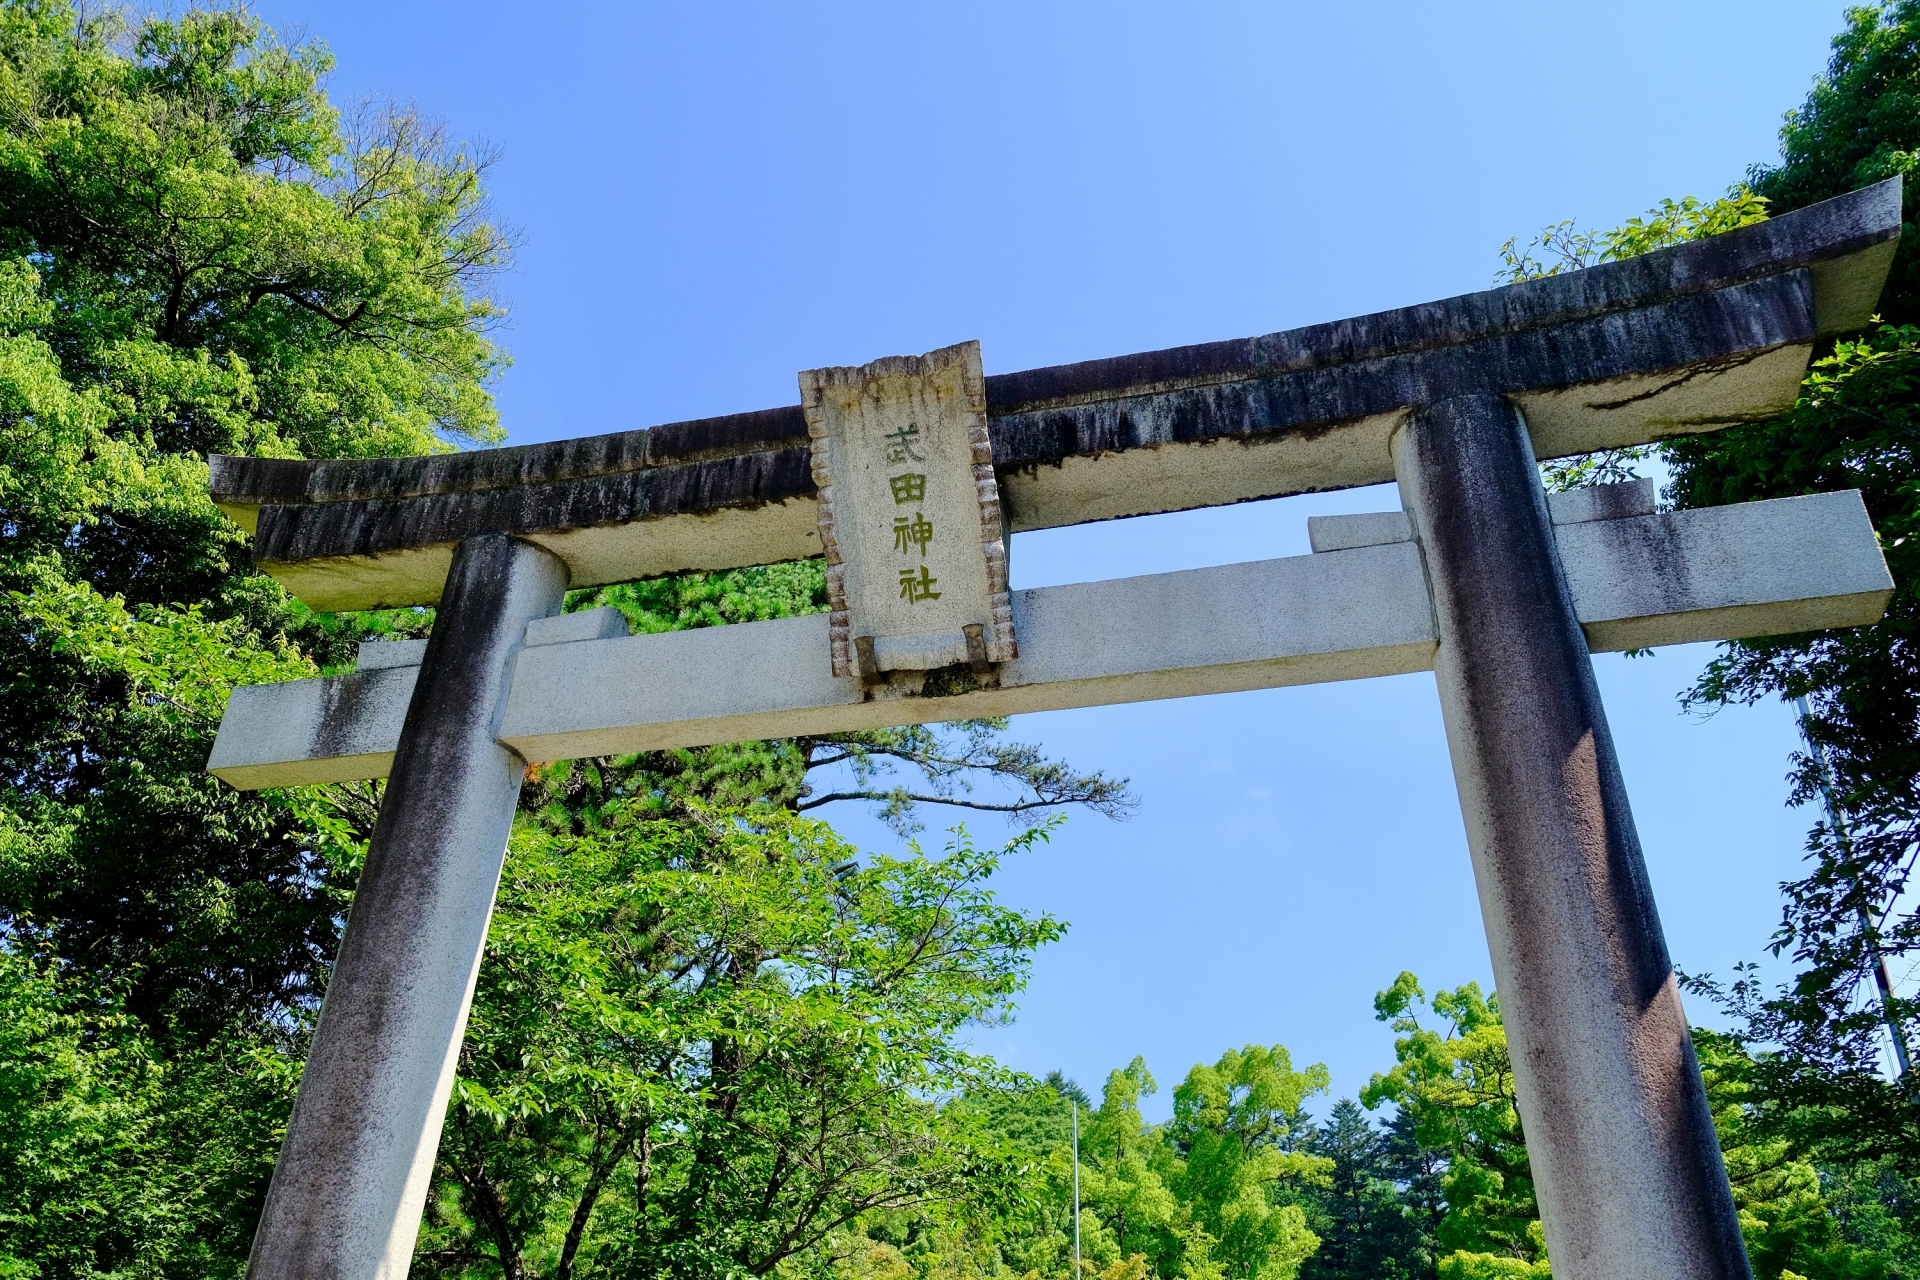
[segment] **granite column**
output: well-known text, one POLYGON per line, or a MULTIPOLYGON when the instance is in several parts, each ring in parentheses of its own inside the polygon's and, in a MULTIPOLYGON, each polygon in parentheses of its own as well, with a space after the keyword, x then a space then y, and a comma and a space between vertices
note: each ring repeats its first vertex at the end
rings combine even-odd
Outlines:
POLYGON ((1395 470, 1424 558, 1439 634, 1436 676, 1514 1071, 1516 1093, 1556 1280, 1747 1280, 1751 1272, 1589 654, 1561 566, 1529 435, 1517 409, 1498 396, 1465 396, 1416 410, 1393 438, 1395 470))
POLYGON ((287 1133, 254 1242, 248 1272, 251 1280, 399 1280, 409 1269, 526 762, 494 740, 527 621, 559 612, 569 580, 565 563, 537 546, 497 533, 465 539, 454 554, 287 1133))

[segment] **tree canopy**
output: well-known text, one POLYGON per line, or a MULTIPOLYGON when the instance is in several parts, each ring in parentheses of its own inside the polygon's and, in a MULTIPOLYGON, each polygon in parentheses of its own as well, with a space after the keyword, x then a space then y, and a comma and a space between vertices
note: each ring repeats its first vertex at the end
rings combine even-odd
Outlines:
MULTIPOLYGON (((236 686, 349 669, 362 638, 427 634, 431 610, 316 615, 250 566, 245 535, 207 500, 206 456, 343 457, 429 453, 498 443, 499 279, 516 243, 485 192, 495 156, 404 105, 332 105, 323 44, 286 41, 239 6, 147 15, 46 0, 0 0, 0 1276, 239 1276, 382 791, 378 783, 237 794, 201 770, 226 696, 236 686)), ((1432 993, 1404 973, 1375 1000, 1395 1049, 1357 1099, 1330 1099, 1328 1071, 1257 1037, 1180 1076, 1163 1123, 1146 1119, 1159 1085, 1138 1057, 1091 1094, 1059 1073, 1034 1081, 968 1048, 967 1028, 1012 1018, 1036 953, 1065 935, 1065 922, 998 904, 991 880, 1006 860, 1035 856, 1063 811, 1128 816, 1127 785, 1007 739, 1003 721, 978 721, 555 763, 528 770, 415 1266, 425 1276, 1060 1280, 1072 1276, 1075 1208, 1085 1273, 1107 1280, 1473 1280, 1550 1275, 1496 995, 1470 983, 1432 993), (868 804, 907 838, 941 812, 1010 820, 1005 840, 953 834, 895 858, 855 850, 823 821, 845 803, 868 804)), ((1920 820, 1920 680, 1913 660, 1920 239, 1904 235, 1879 322, 1820 351, 1796 406, 1782 418, 1663 446, 1672 503, 1694 505, 1861 487, 1898 584, 1888 619, 1872 628, 1729 644, 1691 694, 1695 706, 1806 694, 1823 754, 1795 762, 1798 799, 1834 792, 1775 942, 1798 968, 1786 990, 1692 975, 1695 996, 1723 1001, 1736 1029, 1695 1035, 1750 1254, 1762 1280, 1863 1280, 1920 1275, 1920 1080, 1890 1078, 1879 1058, 1887 1019, 1912 1021, 1912 998, 1872 999, 1872 966, 1920 947, 1907 889, 1920 820)), ((1782 154, 1719 200, 1674 199, 1609 232, 1562 223, 1502 249, 1505 279, 1575 269, 1733 228, 1912 168, 1920 146, 1920 0, 1850 9, 1827 73, 1782 130, 1782 154)), ((638 632, 727 625, 824 609, 821 564, 802 562, 577 591, 567 607, 619 606, 638 632)), ((1651 457, 1631 450, 1557 464, 1558 487, 1621 477, 1651 457)))

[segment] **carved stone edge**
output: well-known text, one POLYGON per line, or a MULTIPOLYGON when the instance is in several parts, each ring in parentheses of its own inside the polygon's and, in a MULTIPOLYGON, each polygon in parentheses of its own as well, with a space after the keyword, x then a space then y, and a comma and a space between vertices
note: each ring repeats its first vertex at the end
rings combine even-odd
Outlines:
POLYGON ((965 344, 963 379, 969 414, 969 434, 976 491, 981 514, 981 539, 988 575, 987 661, 997 664, 1015 660, 1018 655, 1009 594, 1009 572, 1005 524, 992 457, 992 447, 986 403, 985 380, 978 341, 965 344))
POLYGON ((823 388, 846 379, 833 376, 851 370, 830 368, 802 371, 799 376, 803 412, 811 445, 811 475, 818 491, 817 525, 827 564, 826 583, 829 607, 829 629, 831 672, 837 679, 855 674, 850 621, 845 585, 845 565, 836 534, 830 453, 831 443, 824 420, 823 388))
POLYGON ((845 585, 845 568, 835 529, 830 439, 824 422, 823 395, 825 387, 860 383, 880 376, 922 376, 956 363, 961 364, 976 494, 981 514, 981 540, 988 576, 987 660, 997 664, 1018 658, 1010 600, 1005 528, 992 456, 981 345, 976 339, 915 356, 888 356, 862 366, 839 366, 800 371, 799 380, 803 410, 811 443, 812 477, 818 490, 818 527, 827 562, 826 583, 830 610, 829 632, 832 675, 849 678, 857 671, 845 585))

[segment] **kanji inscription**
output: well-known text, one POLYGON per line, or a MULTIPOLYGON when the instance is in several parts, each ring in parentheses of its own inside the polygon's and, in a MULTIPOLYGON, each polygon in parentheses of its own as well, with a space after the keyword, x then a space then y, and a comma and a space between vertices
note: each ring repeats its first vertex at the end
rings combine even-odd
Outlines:
POLYGON ((819 526, 827 556, 833 672, 878 684, 889 670, 929 670, 966 662, 978 667, 1016 657, 1007 583, 1006 549, 987 423, 980 345, 970 341, 920 356, 887 357, 864 366, 809 370, 800 375, 802 401, 813 443, 813 471, 819 490, 819 526))

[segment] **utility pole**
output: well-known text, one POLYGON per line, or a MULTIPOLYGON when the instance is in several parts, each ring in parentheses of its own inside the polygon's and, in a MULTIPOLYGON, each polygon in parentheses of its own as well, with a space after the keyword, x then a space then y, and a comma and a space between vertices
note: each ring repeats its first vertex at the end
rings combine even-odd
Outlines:
POLYGON ((1078 1104, 1076 1099, 1073 1104, 1072 1141, 1074 1208, 1073 1220, 1074 1234, 1074 1270, 1075 1280, 1080 1280, 1081 1272, 1080 1211, 1080 1173, 1078 1155, 1078 1104))
MULTIPOLYGON (((1879 944, 1877 927, 1866 904, 1862 902, 1858 907, 1858 915, 1864 931, 1883 1010, 1883 1017, 1890 1034, 1900 1077, 1905 1078, 1911 1067, 1911 1055, 1904 1028, 1895 1010, 1893 987, 1889 967, 1879 944)), ((1833 785, 1832 775, 1824 747, 1813 739, 1808 729, 1811 712, 1805 695, 1793 699, 1804 740, 1818 768, 1819 783, 1828 818, 1843 853, 1851 857, 1850 834, 1838 804, 1833 785)))

